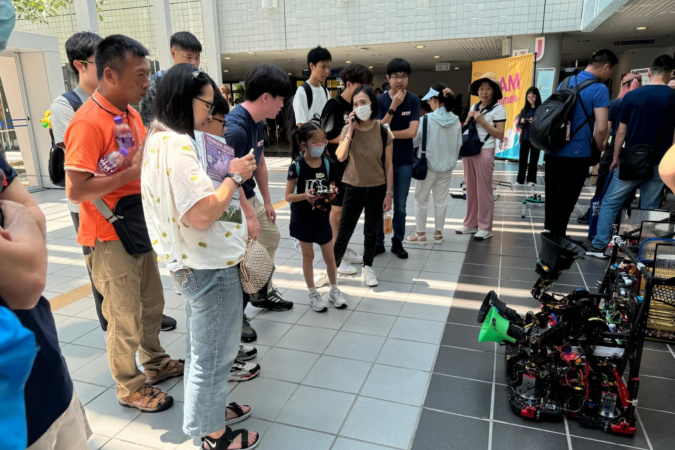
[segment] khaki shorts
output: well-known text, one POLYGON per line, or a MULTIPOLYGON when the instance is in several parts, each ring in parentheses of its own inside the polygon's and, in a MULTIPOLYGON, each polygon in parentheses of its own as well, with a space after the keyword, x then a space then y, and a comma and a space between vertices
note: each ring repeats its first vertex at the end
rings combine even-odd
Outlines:
POLYGON ((93 434, 88 422, 84 407, 77 396, 73 387, 73 396, 70 404, 66 410, 50 427, 41 437, 28 448, 28 450, 88 450, 89 448, 87 441, 93 434))

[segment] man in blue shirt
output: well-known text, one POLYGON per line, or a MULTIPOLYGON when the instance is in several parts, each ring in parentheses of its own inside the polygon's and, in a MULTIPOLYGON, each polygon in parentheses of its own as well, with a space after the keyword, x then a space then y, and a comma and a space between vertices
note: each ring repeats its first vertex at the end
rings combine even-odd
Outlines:
POLYGON ((627 93, 623 98, 618 116, 619 124, 615 139, 613 162, 609 170, 615 169, 612 180, 602 202, 598 219, 597 234, 593 240, 592 246, 587 249, 587 255, 605 259, 605 250, 611 238, 612 227, 624 201, 637 185, 641 188, 640 207, 646 209, 655 209, 659 207, 663 182, 660 177, 658 164, 675 139, 675 93, 667 84, 675 74, 675 58, 669 55, 661 55, 654 60, 649 71, 649 84, 627 93), (620 161, 620 152, 638 145, 650 146, 657 158, 655 162, 651 179, 645 181, 620 179, 620 173, 624 168, 620 161))
MULTIPOLYGON (((608 119, 608 110, 610 101, 608 88, 603 84, 611 77, 618 62, 616 55, 611 50, 603 49, 595 53, 584 70, 571 77, 569 84, 570 89, 588 79, 597 81, 581 90, 576 102, 570 126, 570 130, 578 130, 566 145, 556 153, 546 155, 545 174, 545 229, 550 231, 553 236, 565 237, 569 220, 581 192, 591 164, 592 145, 596 146, 598 151, 602 152, 609 132, 608 119)), ((558 88, 562 87, 562 82, 558 88)))
MULTIPOLYGON (((420 118, 420 101, 419 97, 407 91, 408 81, 411 70, 410 64, 405 60, 398 57, 389 62, 387 69, 387 78, 391 86, 390 90, 386 91, 378 96, 378 102, 379 110, 377 118, 383 124, 388 125, 395 138, 393 146, 394 186, 393 198, 394 206, 392 246, 391 250, 398 258, 405 259, 409 257, 402 244, 405 233, 406 204, 412 178, 412 170, 414 161, 413 154, 414 148, 413 139, 417 134, 420 118)), ((384 234, 381 225, 379 228, 376 255, 384 252, 384 234)))

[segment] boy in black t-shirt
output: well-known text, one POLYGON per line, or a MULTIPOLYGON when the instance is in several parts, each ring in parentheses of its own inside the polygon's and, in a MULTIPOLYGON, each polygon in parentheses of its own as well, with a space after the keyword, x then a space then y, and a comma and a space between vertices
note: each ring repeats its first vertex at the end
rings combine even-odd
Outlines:
MULTIPOLYGON (((369 69, 360 64, 350 64, 341 71, 340 77, 345 86, 343 91, 338 97, 330 99, 326 104, 321 115, 321 125, 325 132, 328 143, 327 148, 330 158, 335 162, 337 171, 336 185, 339 189, 336 200, 332 207, 330 215, 330 222, 334 239, 336 238, 342 210, 342 202, 344 194, 344 186, 341 181, 347 162, 339 162, 335 154, 339 143, 341 133, 348 119, 348 115, 352 110, 352 98, 354 90, 362 85, 371 85, 373 74, 369 69)), ((338 273, 345 274, 353 274, 357 271, 351 264, 362 264, 363 257, 349 247, 338 269, 338 273)), ((318 287, 325 285, 328 281, 326 274, 322 272, 315 281, 318 287)))
MULTIPOLYGON (((406 204, 412 178, 413 158, 413 139, 417 134, 420 118, 421 103, 419 97, 407 91, 408 82, 411 71, 410 65, 405 59, 395 58, 387 66, 387 79, 391 86, 389 90, 378 96, 379 111, 377 118, 383 124, 387 124, 395 137, 393 152, 394 178, 394 189, 393 196, 394 206, 392 246, 391 251, 400 259, 408 259, 408 254, 402 245, 405 232, 406 204)), ((379 228, 376 255, 384 252, 384 234, 381 225, 379 228)))

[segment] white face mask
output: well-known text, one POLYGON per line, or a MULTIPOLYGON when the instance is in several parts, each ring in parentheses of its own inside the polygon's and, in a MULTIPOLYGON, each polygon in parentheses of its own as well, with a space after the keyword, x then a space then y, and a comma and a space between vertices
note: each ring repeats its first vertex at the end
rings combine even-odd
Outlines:
POLYGON ((365 121, 370 119, 372 111, 371 110, 371 104, 367 104, 356 108, 354 110, 356 117, 358 117, 361 121, 365 121))

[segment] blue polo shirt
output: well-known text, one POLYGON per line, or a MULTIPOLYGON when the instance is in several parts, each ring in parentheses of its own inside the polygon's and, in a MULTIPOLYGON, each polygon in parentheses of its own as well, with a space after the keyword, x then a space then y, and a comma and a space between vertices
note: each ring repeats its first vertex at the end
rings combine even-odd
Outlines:
MULTIPOLYGON (((234 148, 236 157, 241 158, 245 156, 250 152, 251 148, 255 149, 254 153, 257 166, 259 164, 264 148, 264 121, 255 122, 249 112, 241 104, 234 107, 226 117, 227 127, 225 138, 228 145, 234 148)), ((253 177, 242 184, 247 199, 253 198, 255 194, 254 190, 257 185, 253 177)))
MULTIPOLYGON (((580 92, 579 96, 590 118, 587 124, 583 126, 565 146, 558 152, 554 155, 562 157, 591 157, 591 142, 595 123, 594 108, 609 107, 610 103, 609 90, 604 84, 598 82, 587 87, 580 92)), ((571 129, 575 130, 587 119, 585 114, 580 101, 577 101, 572 118, 571 129)), ((569 87, 571 88, 581 83, 586 80, 595 78, 590 72, 582 71, 577 74, 576 81, 574 76, 571 77, 569 87)), ((562 82, 558 87, 559 90, 563 84, 562 82)))
MULTIPOLYGON (((405 130, 409 128, 410 122, 420 120, 420 109, 421 105, 419 97, 409 92, 407 92, 403 101, 396 110, 392 119, 389 125, 390 130, 395 131, 405 130)), ((413 152, 414 150, 413 139, 400 139, 396 138, 393 144, 393 166, 395 167, 414 164, 413 152)), ((380 120, 385 116, 391 107, 392 101, 389 90, 378 96, 378 110, 377 119, 380 120)))
POLYGON ((675 110, 668 111, 668 102, 671 89, 668 85, 646 85, 627 93, 622 99, 619 115, 619 121, 627 126, 625 142, 626 147, 643 144, 651 146, 657 154, 664 155, 672 144, 675 125, 675 110))

